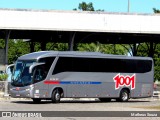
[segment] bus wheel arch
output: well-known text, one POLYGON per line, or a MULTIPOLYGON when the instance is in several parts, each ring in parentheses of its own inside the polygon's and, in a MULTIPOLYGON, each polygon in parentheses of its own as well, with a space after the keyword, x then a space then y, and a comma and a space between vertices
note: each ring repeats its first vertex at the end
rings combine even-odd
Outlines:
POLYGON ((51 96, 51 99, 53 103, 59 103, 61 98, 64 96, 64 93, 62 88, 58 87, 54 88, 56 89, 53 89, 51 96))
POLYGON ((130 89, 128 88, 122 88, 119 94, 119 99, 118 97, 117 101, 122 102, 127 102, 130 98, 130 89))

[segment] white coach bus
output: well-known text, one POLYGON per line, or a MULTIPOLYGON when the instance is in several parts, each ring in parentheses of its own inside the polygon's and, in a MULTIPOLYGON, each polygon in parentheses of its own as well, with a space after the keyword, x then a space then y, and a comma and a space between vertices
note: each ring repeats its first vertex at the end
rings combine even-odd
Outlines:
POLYGON ((140 98, 151 97, 153 93, 154 69, 153 62, 152 58, 148 57, 136 57, 117 55, 113 55, 105 54, 94 52, 80 52, 62 51, 64 52, 56 51, 42 51, 40 52, 36 52, 24 55, 18 58, 15 64, 12 77, 10 93, 11 93, 11 97, 18 98, 32 98, 34 102, 38 103, 43 99, 49 99, 56 103, 60 102, 60 98, 98 98, 102 101, 110 101, 111 99, 115 99, 118 101, 124 102, 129 100, 129 98, 140 98))

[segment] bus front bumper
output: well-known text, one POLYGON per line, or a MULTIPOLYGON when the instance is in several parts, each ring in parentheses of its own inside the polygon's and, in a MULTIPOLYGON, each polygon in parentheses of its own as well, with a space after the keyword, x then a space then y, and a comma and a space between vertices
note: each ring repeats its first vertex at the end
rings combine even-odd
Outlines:
POLYGON ((16 98, 32 98, 33 96, 32 91, 29 89, 22 90, 10 89, 10 93, 11 97, 16 98))

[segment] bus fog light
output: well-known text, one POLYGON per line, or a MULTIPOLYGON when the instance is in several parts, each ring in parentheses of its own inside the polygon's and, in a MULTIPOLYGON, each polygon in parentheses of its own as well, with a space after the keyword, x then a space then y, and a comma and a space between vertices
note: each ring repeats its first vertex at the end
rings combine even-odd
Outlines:
POLYGON ((35 93, 39 93, 39 90, 35 90, 35 93))

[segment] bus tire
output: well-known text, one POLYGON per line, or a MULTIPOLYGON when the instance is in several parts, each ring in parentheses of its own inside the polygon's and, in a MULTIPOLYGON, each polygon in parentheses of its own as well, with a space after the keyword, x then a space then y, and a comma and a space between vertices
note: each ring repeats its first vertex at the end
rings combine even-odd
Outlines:
POLYGON ((125 89, 122 89, 120 93, 120 96, 117 100, 117 101, 122 102, 127 102, 129 99, 129 91, 125 89))
POLYGON ((109 98, 100 98, 98 99, 102 102, 110 102, 112 100, 109 98))
POLYGON ((52 93, 52 95, 51 99, 53 103, 59 103, 61 98, 61 95, 59 91, 58 90, 57 88, 56 91, 55 89, 52 93))
POLYGON ((32 99, 34 103, 40 103, 41 101, 42 100, 38 98, 34 98, 32 99))

